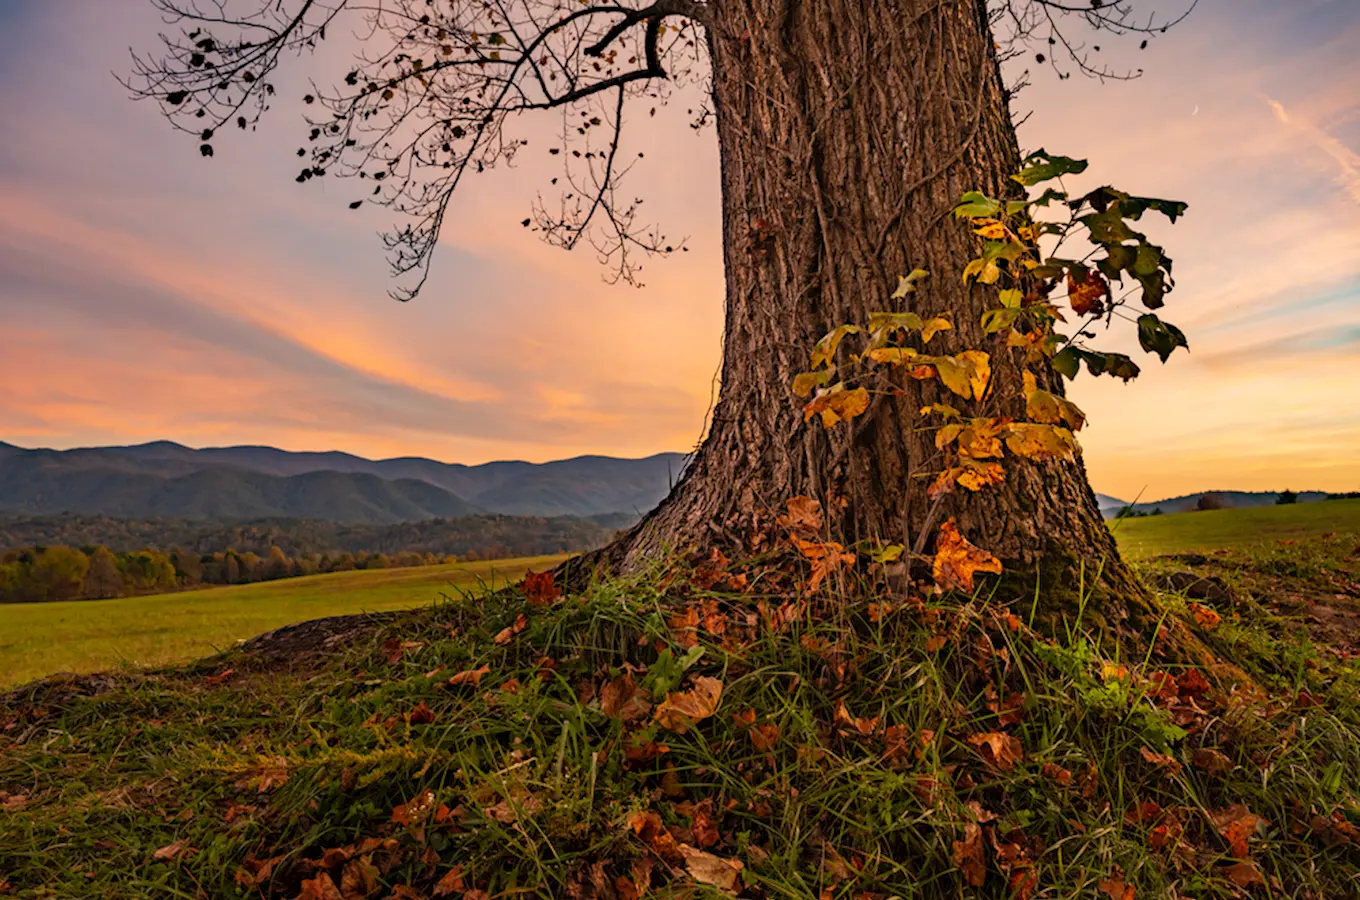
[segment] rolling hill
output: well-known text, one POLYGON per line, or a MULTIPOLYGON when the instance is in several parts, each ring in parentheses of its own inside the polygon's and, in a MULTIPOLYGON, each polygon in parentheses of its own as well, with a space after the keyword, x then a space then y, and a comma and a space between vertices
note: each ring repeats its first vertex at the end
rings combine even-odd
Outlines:
POLYGON ((597 516, 618 513, 640 515, 659 503, 681 472, 684 456, 666 453, 638 460, 590 456, 539 464, 515 461, 469 466, 418 458, 371 460, 343 453, 297 453, 266 447, 188 448, 168 441, 143 445, 65 450, 26 449, 0 443, 0 514, 25 515, 68 513, 130 517, 167 517, 241 520, 284 517, 373 525, 490 513, 525 516, 597 516))

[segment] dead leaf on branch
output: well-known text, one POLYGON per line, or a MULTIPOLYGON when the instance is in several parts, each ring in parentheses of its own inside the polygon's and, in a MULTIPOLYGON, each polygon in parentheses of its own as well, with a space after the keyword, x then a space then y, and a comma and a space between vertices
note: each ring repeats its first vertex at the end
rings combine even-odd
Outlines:
POLYGON ((944 589, 956 589, 971 593, 974 588, 974 575, 979 572, 1000 574, 1002 570, 1000 560, 969 542, 959 533, 955 520, 951 518, 940 527, 933 567, 933 576, 936 583, 944 589))
POLYGON ((692 679, 692 690, 669 693, 666 698, 656 709, 654 720, 662 727, 683 735, 696 723, 712 716, 718 708, 724 684, 720 680, 705 676, 697 676, 692 679))
POLYGON ((1069 271, 1067 282, 1069 304, 1078 315, 1099 314, 1103 311, 1104 299, 1109 294, 1109 286, 1098 272, 1090 269, 1085 280, 1081 281, 1075 280, 1069 271))

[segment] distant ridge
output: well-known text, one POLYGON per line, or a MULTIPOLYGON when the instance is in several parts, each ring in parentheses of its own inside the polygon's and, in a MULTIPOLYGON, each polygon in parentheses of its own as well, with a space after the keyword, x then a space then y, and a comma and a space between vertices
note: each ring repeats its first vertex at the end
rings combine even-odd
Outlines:
POLYGON ((618 513, 641 515, 658 504, 681 473, 685 457, 671 452, 636 460, 589 456, 539 464, 511 460, 470 466, 417 458, 373 460, 341 452, 294 452, 256 446, 193 449, 166 440, 140 445, 65 450, 23 449, 0 441, 0 514, 49 514, 66 512, 93 515, 234 519, 289 517, 374 525, 487 513, 511 515, 588 517, 618 513))
MULTIPOLYGON (((1156 501, 1133 503, 1132 512, 1151 514, 1159 510, 1164 514, 1196 511, 1201 498, 1207 495, 1214 495, 1226 508, 1247 508, 1274 505, 1277 501, 1280 492, 1204 491, 1156 501)), ((1116 517, 1128 504, 1110 497, 1104 497, 1099 506, 1106 519, 1116 517), (1114 501, 1108 506, 1103 500, 1114 501)), ((1298 502, 1315 502, 1325 500, 1328 493, 1316 491, 1302 491, 1297 494, 1298 502)))

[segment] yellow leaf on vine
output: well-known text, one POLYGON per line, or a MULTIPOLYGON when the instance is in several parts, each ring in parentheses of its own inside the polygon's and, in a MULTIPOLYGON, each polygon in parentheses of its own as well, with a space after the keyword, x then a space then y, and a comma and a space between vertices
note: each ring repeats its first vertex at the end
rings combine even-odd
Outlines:
POLYGON ((1002 483, 1005 479, 1004 469, 1000 464, 992 462, 967 465, 957 478, 957 483, 972 492, 976 492, 985 487, 1002 483))
POLYGON ((975 459, 997 458, 1003 454, 1000 437, 1010 422, 1005 419, 975 418, 958 436, 959 451, 961 455, 975 459))
POLYGON ((922 327, 922 339, 923 343, 928 343, 937 333, 947 330, 952 330, 952 324, 948 319, 938 316, 932 318, 924 323, 922 327))
POLYGON ((979 219, 973 221, 975 234, 990 240, 1003 240, 1006 236, 1006 228, 1002 223, 994 219, 979 219))
POLYGON ((974 350, 968 350, 959 354, 958 358, 966 361, 970 367, 969 382, 975 399, 981 400, 985 393, 990 377, 990 358, 988 354, 982 351, 974 350))
POLYGON ((804 407, 804 421, 809 421, 813 415, 821 414, 823 427, 831 428, 843 420, 848 420, 865 412, 869 404, 869 394, 865 388, 856 388, 851 390, 832 391, 816 398, 804 407))
POLYGON ((1015 454, 1037 461, 1058 460, 1073 460, 1079 451, 1075 438, 1068 429, 1053 425, 1030 423, 1013 423, 1010 427, 1010 432, 1006 439, 1006 446, 1015 454))

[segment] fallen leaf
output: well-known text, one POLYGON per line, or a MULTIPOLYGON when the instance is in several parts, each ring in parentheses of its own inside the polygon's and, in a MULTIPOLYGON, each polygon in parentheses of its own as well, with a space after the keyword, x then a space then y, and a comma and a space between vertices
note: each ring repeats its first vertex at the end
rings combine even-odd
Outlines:
POLYGON ((969 736, 968 742, 979 749, 984 761, 1000 771, 1010 771, 1018 761, 1022 760, 1024 755, 1023 748, 1019 740, 1011 735, 999 732, 990 732, 969 736))
POLYGON ((203 679, 205 684, 214 685, 220 685, 230 678, 234 673, 234 669, 229 668, 215 675, 207 676, 203 679))
POLYGON ((680 844, 679 849, 682 855, 687 869, 692 878, 699 883, 711 885, 721 890, 734 893, 736 888, 740 873, 745 866, 740 860, 726 859, 685 844, 680 844))
POLYGON ((501 630, 494 638, 494 643, 498 645, 507 645, 518 634, 526 629, 528 622, 527 616, 521 612, 516 618, 513 624, 501 630))
POLYGON ((926 652, 932 653, 936 653, 944 647, 948 642, 948 636, 936 634, 926 640, 925 647, 926 652))
POLYGON ((796 545, 802 555, 812 563, 812 576, 807 589, 814 592, 825 578, 836 571, 843 565, 852 565, 855 560, 855 554, 846 552, 841 544, 834 542, 818 542, 796 539, 796 545))
POLYGON ((423 701, 408 714, 408 720, 411 725, 429 724, 435 721, 435 713, 423 701))
POLYGON ((965 824, 963 841, 953 841, 953 863, 962 873, 967 884, 974 887, 982 887, 986 878, 985 851, 983 846, 981 825, 970 822, 965 824))
POLYGON ((1073 779, 1073 775, 1071 771, 1056 764, 1049 762, 1045 762, 1041 768, 1041 774, 1045 777, 1050 779, 1063 786, 1070 785, 1073 779))
POLYGON ((463 868, 462 864, 457 864, 440 878, 434 887, 432 892, 435 897, 449 896, 455 893, 463 893, 465 889, 465 884, 463 876, 463 868))
POLYGON ((344 865, 341 875, 340 892, 343 900, 365 900, 377 890, 379 885, 377 869, 366 859, 353 859, 344 865))
POLYGON ((1231 759, 1219 751, 1211 748, 1201 748, 1194 751, 1191 764, 1213 776, 1222 775, 1232 770, 1233 766, 1231 759))
POLYGON ((1196 622, 1205 630, 1212 630, 1218 626, 1221 621, 1221 617, 1217 612, 1210 608, 1197 603, 1191 603, 1188 608, 1196 622))
POLYGON ((314 878, 302 881, 301 890, 296 900, 346 900, 328 873, 323 872, 318 874, 314 878))
POLYGON ((1255 863, 1248 860, 1242 860, 1220 870, 1222 874, 1240 888, 1247 889, 1266 886, 1266 881, 1255 863))
POLYGON ((447 682, 449 686, 454 687, 465 685, 470 685, 475 686, 479 685, 481 678, 490 671, 490 666, 485 664, 476 669, 466 670, 460 672, 451 677, 447 682))
POLYGON ((1147 762, 1165 770, 1167 774, 1173 776, 1180 773, 1182 769, 1180 762, 1168 755, 1154 752, 1143 746, 1139 752, 1147 762))
POLYGON ((713 715, 719 705, 723 684, 720 680, 705 676, 696 676, 692 681, 693 688, 689 691, 668 693, 667 697, 656 709, 654 720, 662 727, 680 734, 686 733, 695 723, 713 715))
POLYGON ((172 861, 185 855, 188 845, 182 841, 175 841, 156 850, 153 854, 152 859, 158 861, 172 861))
POLYGON ((650 710, 651 705, 636 687, 630 674, 626 673, 604 685, 600 692, 601 708, 606 716, 619 719, 625 723, 636 721, 646 717, 650 710))
POLYGON ((673 865, 683 862, 684 858, 679 846, 672 835, 664 826, 658 814, 649 810, 633 812, 628 818, 628 826, 658 857, 673 865))
POLYGON ((1250 855, 1249 838, 1257 833, 1260 828, 1265 824, 1265 820, 1251 812, 1242 804, 1233 804, 1217 812, 1211 813, 1210 817, 1218 831, 1229 844, 1232 854, 1239 859, 1247 859, 1250 855))
POLYGON ((787 501, 787 515, 778 517, 777 524, 789 530, 806 535, 815 535, 820 532, 823 524, 822 508, 820 502, 808 496, 798 496, 787 501))
POLYGON ((835 706, 835 722, 842 727, 842 734, 858 733, 863 736, 868 736, 876 730, 879 722, 879 716, 871 719, 852 716, 848 711, 843 700, 837 699, 835 706))
POLYGON ((973 576, 979 572, 1000 574, 1002 570, 1000 560, 969 542, 959 533, 955 519, 951 518, 940 527, 932 573, 936 583, 946 589, 956 589, 971 593, 974 587, 973 576))
POLYGON ((522 588, 529 603, 536 605, 547 605, 561 597, 562 591, 555 583, 552 571, 538 573, 530 573, 525 577, 522 588))
POLYGON ((1122 872, 1102 880, 1097 884, 1098 889, 1112 900, 1135 900, 1135 889, 1131 886, 1126 884, 1122 872))

